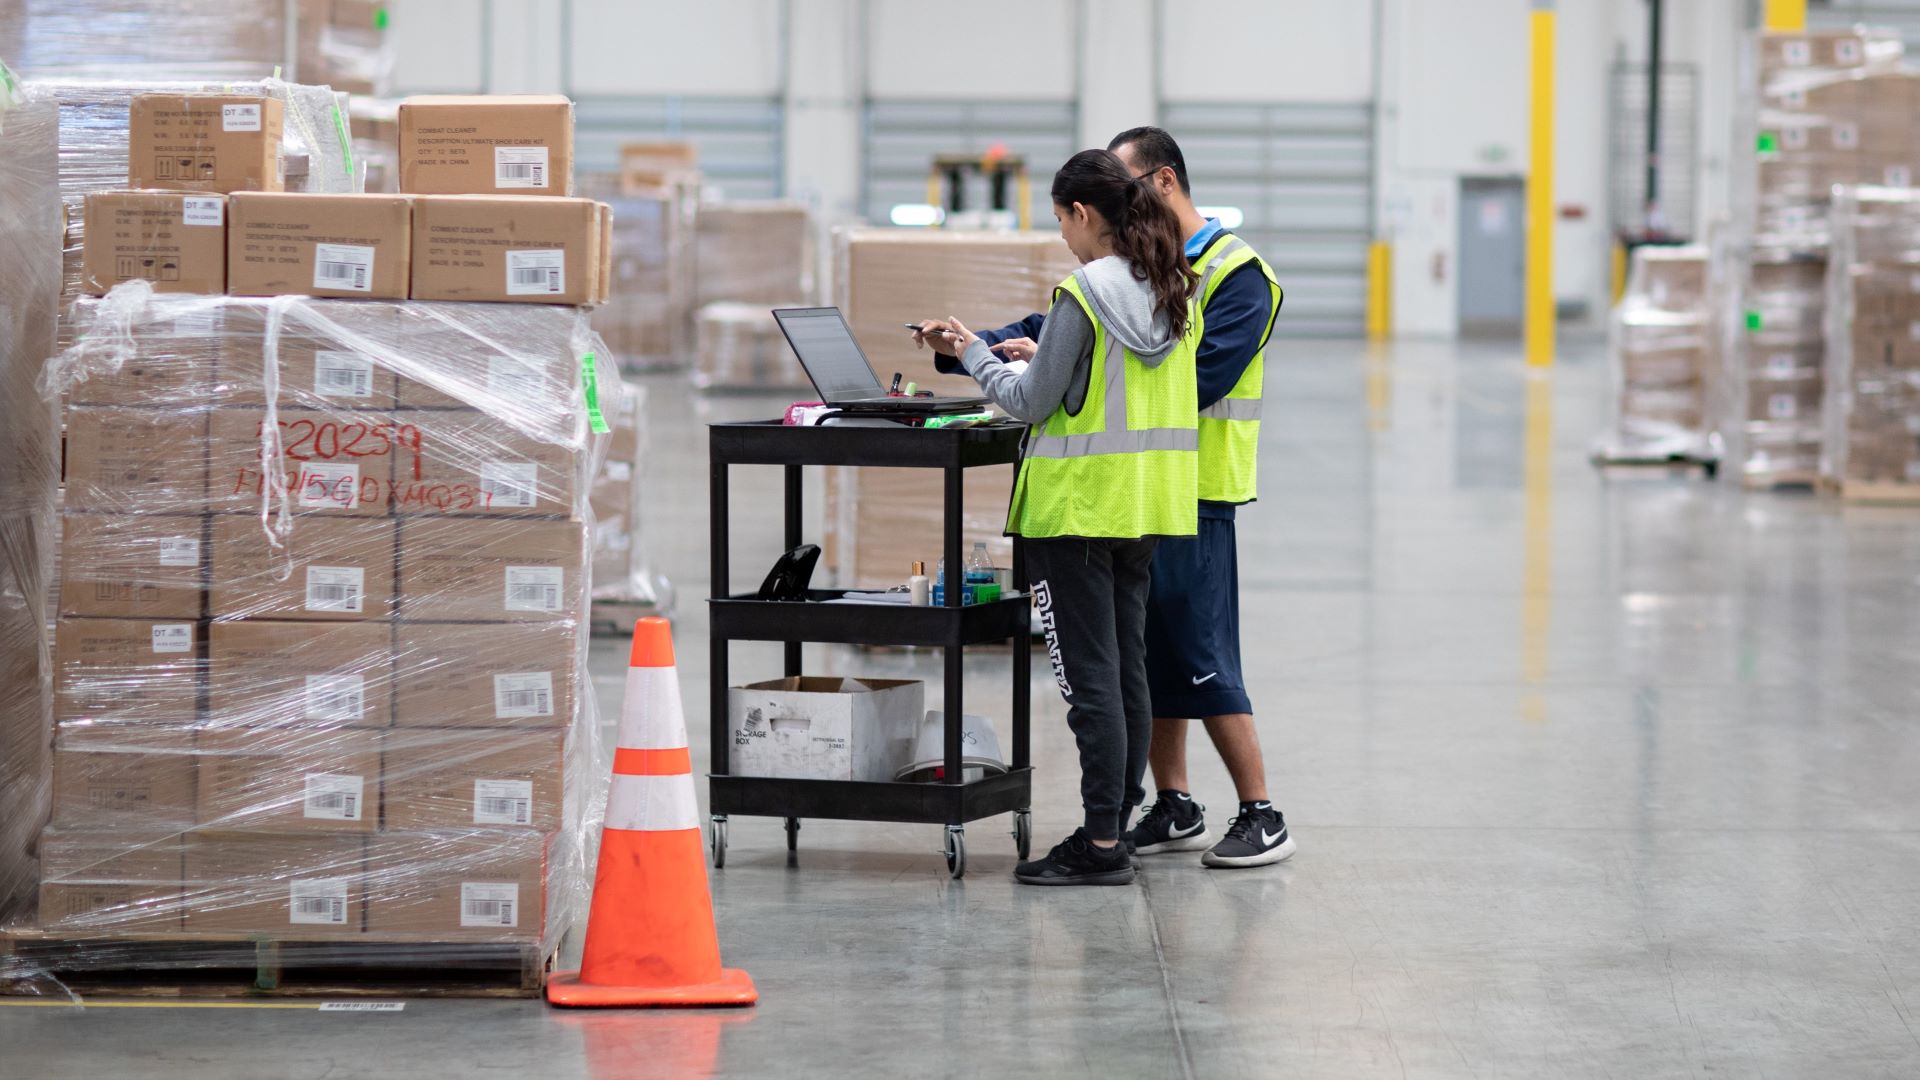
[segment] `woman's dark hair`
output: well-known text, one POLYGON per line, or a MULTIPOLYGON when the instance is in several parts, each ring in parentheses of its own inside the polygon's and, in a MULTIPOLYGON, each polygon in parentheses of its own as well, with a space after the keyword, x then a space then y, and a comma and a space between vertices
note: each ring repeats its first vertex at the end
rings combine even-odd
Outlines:
POLYGON ((1063 209, 1079 202, 1098 211, 1110 229, 1109 240, 1116 253, 1131 262, 1134 277, 1148 284, 1155 295, 1155 309, 1165 314, 1175 338, 1185 334, 1188 321, 1188 299, 1196 279, 1187 261, 1178 219, 1153 189, 1149 174, 1135 179, 1112 151, 1092 148, 1075 154, 1055 175, 1051 189, 1051 200, 1063 209))

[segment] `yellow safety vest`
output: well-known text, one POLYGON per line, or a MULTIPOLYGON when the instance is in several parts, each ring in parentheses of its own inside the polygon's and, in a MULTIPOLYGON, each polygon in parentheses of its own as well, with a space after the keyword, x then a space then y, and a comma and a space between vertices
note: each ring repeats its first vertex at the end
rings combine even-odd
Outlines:
POLYGON ((1197 307, 1191 308, 1188 331, 1161 363, 1151 368, 1109 334, 1085 296, 1077 274, 1056 287, 1055 300, 1062 292, 1075 298, 1094 328, 1091 371, 1085 399, 1077 415, 1067 413, 1064 403, 1028 434, 1011 504, 1007 533, 1032 538, 1071 536, 1130 540, 1148 536, 1190 536, 1197 533, 1198 465, 1198 422, 1195 347, 1198 340, 1197 307))
POLYGON ((1272 303, 1268 322, 1263 332, 1261 347, 1228 395, 1199 413, 1199 499, 1234 504, 1250 502, 1257 498, 1256 474, 1263 387, 1264 351, 1284 296, 1272 268, 1238 237, 1223 231, 1192 264, 1201 281, 1196 291, 1196 304, 1204 324, 1206 306, 1228 274, 1249 262, 1256 263, 1269 285, 1272 303))

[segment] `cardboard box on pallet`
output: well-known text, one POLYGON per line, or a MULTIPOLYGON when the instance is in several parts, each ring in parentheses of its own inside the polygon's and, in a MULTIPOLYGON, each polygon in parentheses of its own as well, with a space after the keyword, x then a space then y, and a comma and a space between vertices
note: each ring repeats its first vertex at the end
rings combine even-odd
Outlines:
POLYGON ((55 630, 54 668, 55 672, 54 719, 59 722, 84 721, 100 726, 137 725, 151 729, 188 727, 199 719, 199 699, 206 683, 201 626, 190 620, 75 619, 61 619, 55 630))
POLYGON ((572 194, 574 117, 572 101, 559 95, 430 95, 408 97, 400 106, 400 189, 411 194, 505 194, 566 196, 572 194))
POLYGON ((625 195, 648 193, 670 185, 698 188, 699 180, 698 151, 692 143, 661 141, 629 141, 620 147, 620 188, 625 195))
MULTIPOLYGON (((412 370, 397 379, 397 399, 401 409, 455 409, 498 413, 510 412, 530 401, 579 401, 580 363, 572 354, 566 327, 556 323, 550 326, 526 326, 527 334, 516 336, 513 352, 476 343, 474 348, 457 352, 442 350, 427 352, 415 358, 412 370)), ((449 423, 461 424, 473 419, 406 413, 400 419, 436 433, 449 423)))
POLYGON ((228 293, 239 296, 311 295, 321 297, 406 299, 410 288, 411 200, 401 195, 344 194, 245 193, 233 196, 228 205, 228 293))
POLYGON ((202 617, 206 590, 206 522, 203 516, 100 514, 73 512, 63 518, 60 607, 61 615, 117 618, 193 620, 202 617))
POLYGON ((737 302, 761 307, 804 304, 816 294, 814 228, 812 216, 806 204, 780 200, 705 203, 697 210, 694 255, 696 274, 694 303, 697 308, 719 302, 737 302))
POLYGON ((414 204, 412 299, 578 304, 596 304, 600 297, 602 206, 592 200, 518 195, 423 196, 414 204))
POLYGON ((502 521, 461 518, 408 517, 400 521, 400 614, 408 621, 538 622, 576 618, 576 600, 583 592, 584 535, 578 523, 562 521, 502 521))
POLYGON ((101 931, 162 932, 180 929, 182 922, 182 846, 178 832, 119 827, 104 831, 54 826, 41 832, 38 845, 40 858, 39 925, 47 929, 101 931))
POLYGON ((196 769, 193 738, 189 728, 99 728, 75 723, 58 729, 53 753, 52 820, 58 826, 88 828, 187 825, 194 821, 196 769))
POLYGON ((380 733, 336 728, 283 726, 197 732, 194 737, 198 772, 196 819, 204 826, 230 830, 277 832, 372 832, 378 828, 380 815, 380 733))
POLYGON ((576 516, 580 461, 571 449, 527 436, 494 416, 477 412, 398 413, 420 436, 416 466, 408 477, 403 468, 393 503, 399 513, 452 513, 496 517, 531 517, 576 516))
POLYGON ((331 518, 320 515, 297 515, 279 548, 273 546, 260 519, 252 515, 221 515, 212 520, 211 615, 215 620, 258 619, 337 621, 373 621, 391 618, 394 609, 395 527, 391 518, 331 518))
POLYGON ((539 939, 544 932, 550 838, 533 831, 479 831, 467 829, 438 832, 387 832, 368 839, 367 866, 371 883, 367 913, 368 932, 427 934, 436 938, 539 939))
POLYGON ((391 627, 381 623, 284 622, 251 620, 213 623, 209 632, 209 725, 214 727, 385 728, 391 720, 391 627))
POLYGON ((786 389, 806 393, 812 385, 766 306, 737 303, 715 303, 702 308, 696 317, 694 383, 705 389, 786 389))
MULTIPOLYGON (((197 310, 174 318, 140 325, 129 335, 130 348, 119 370, 91 370, 67 392, 69 404, 129 406, 190 411, 204 407, 214 393, 215 377, 225 341, 226 313, 218 309, 219 301, 210 299, 197 310)), ((83 311, 69 311, 68 329, 84 327, 83 311)))
POLYGON ((563 825, 566 730, 396 729, 383 736, 383 792, 385 829, 392 831, 472 828, 528 828, 550 833, 563 825))
MULTIPOLYGON (((840 587, 889 588, 904 581, 915 561, 923 561, 931 570, 943 556, 944 497, 939 487, 914 469, 834 468, 827 470, 826 505, 822 566, 840 587)), ((963 496, 963 559, 977 541, 986 543, 995 566, 1011 567, 1011 540, 1003 535, 1013 482, 1012 465, 965 469, 963 496)))
POLYGON ((129 187, 214 192, 218 193, 279 191, 284 187, 281 148, 285 105, 275 97, 245 95, 148 93, 133 96, 128 116, 129 187))
POLYGON ((86 197, 82 289, 92 295, 102 295, 120 282, 145 279, 158 292, 217 294, 226 292, 227 235, 225 225, 225 197, 218 194, 191 195, 166 192, 132 191, 92 193, 86 197))
POLYGON ((198 513, 206 507, 207 412, 195 410, 93 407, 71 407, 67 412, 65 508, 120 513, 198 513))
MULTIPOLYGON (((291 511, 337 516, 386 516, 394 499, 396 459, 413 460, 422 434, 390 413, 374 411, 284 409, 276 414, 284 467, 283 478, 291 511)), ((261 435, 266 416, 264 409, 234 408, 216 410, 211 418, 210 491, 205 503, 215 512, 259 514, 264 506, 279 509, 260 464, 261 435)))
POLYGON ((364 856, 365 838, 353 835, 247 833, 201 828, 182 834, 185 929, 191 932, 247 932, 289 936, 363 934, 368 886, 364 856))
POLYGON ((396 727, 474 728, 554 728, 569 725, 573 715, 578 630, 566 622, 509 627, 498 624, 402 623, 396 626, 394 652, 396 697, 394 722, 396 727))
MULTIPOLYGON (((395 376, 389 368, 347 342, 316 334, 301 324, 289 321, 281 325, 277 343, 276 400, 281 409, 343 411, 389 409, 395 404, 395 376)), ((267 314, 263 309, 237 306, 226 313, 226 325, 214 395, 221 406, 266 405, 266 373, 263 357, 267 314)), ((402 324, 396 304, 368 303, 330 314, 349 331, 388 346, 400 342, 402 324)))

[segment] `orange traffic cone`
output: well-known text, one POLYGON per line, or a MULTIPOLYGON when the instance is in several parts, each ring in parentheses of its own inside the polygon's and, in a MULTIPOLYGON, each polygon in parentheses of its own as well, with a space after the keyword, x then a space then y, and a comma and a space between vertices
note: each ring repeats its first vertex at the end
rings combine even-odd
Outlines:
POLYGON ((750 1005, 758 993, 745 971, 722 968, 702 848, 686 729, 675 669, 670 626, 664 618, 644 618, 636 624, 605 823, 580 972, 552 974, 546 991, 550 1003, 563 1006, 697 1006, 750 1005))

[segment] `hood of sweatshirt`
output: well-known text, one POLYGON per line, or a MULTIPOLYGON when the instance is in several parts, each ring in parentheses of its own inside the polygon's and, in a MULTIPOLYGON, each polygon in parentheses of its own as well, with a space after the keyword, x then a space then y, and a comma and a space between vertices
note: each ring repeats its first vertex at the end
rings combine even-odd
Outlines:
POLYGON ((1172 351, 1176 343, 1165 316, 1155 311, 1155 295, 1147 283, 1134 278, 1131 262, 1119 256, 1108 256, 1084 264, 1075 274, 1102 327, 1149 367, 1157 367, 1172 351))

